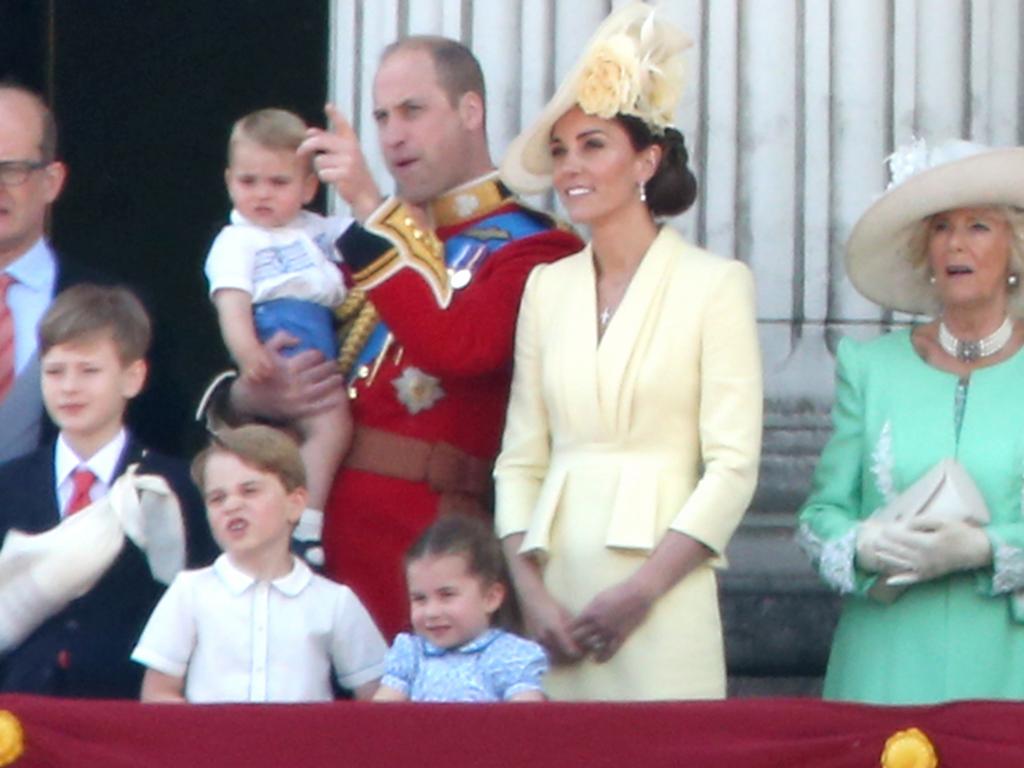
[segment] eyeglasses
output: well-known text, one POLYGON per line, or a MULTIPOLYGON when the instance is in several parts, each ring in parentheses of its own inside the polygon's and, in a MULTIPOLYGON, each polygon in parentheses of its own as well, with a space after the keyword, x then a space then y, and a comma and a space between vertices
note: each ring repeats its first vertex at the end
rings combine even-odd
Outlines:
POLYGON ((46 168, 50 163, 46 161, 37 161, 17 160, 15 161, 0 161, 0 185, 5 186, 17 186, 25 183, 32 172, 46 168))

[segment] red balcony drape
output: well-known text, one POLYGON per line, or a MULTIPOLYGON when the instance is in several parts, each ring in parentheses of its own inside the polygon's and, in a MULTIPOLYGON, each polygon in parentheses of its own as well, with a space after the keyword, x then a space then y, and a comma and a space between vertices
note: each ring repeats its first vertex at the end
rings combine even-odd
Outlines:
POLYGON ((162 768, 203 767, 290 768, 339 766, 479 768, 489 766, 527 766, 531 768, 638 766, 645 768, 773 768, 801 766, 820 768, 871 768, 878 765, 885 740, 895 732, 915 726, 925 732, 937 749, 941 768, 995 768, 1024 766, 1024 703, 967 702, 928 707, 883 708, 800 699, 748 699, 717 702, 634 704, 493 704, 487 705, 361 704, 188 706, 49 699, 26 696, 0 696, 0 709, 14 714, 24 731, 24 751, 13 764, 16 768, 162 768))

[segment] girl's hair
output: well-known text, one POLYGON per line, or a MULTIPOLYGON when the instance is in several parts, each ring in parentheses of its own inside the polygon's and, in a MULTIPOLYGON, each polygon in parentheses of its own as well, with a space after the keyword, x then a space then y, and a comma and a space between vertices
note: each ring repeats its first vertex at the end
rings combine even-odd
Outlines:
POLYGON ((500 544, 491 526, 482 519, 461 514, 451 514, 442 516, 426 530, 407 552, 405 559, 405 566, 423 558, 456 555, 465 557, 468 573, 480 579, 486 585, 497 583, 506 587, 506 598, 492 620, 493 624, 512 630, 518 629, 518 611, 508 588, 509 582, 506 564, 500 544))
POLYGON ((672 216, 682 213, 690 208, 696 199, 697 191, 697 181, 688 164, 689 160, 683 135, 675 128, 666 128, 663 134, 655 134, 643 120, 634 116, 619 114, 614 119, 627 131, 633 150, 639 152, 653 145, 658 145, 662 151, 660 163, 653 176, 645 185, 647 206, 654 217, 672 216))

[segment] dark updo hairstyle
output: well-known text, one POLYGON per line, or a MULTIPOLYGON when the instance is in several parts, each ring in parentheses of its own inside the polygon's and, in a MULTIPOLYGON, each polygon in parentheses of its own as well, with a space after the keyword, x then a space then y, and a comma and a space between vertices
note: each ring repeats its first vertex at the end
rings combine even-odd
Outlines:
POLYGON ((506 562, 499 542, 491 526, 482 519, 462 514, 448 514, 440 517, 426 530, 407 552, 405 558, 405 567, 422 558, 455 555, 464 557, 468 574, 480 580, 485 588, 496 583, 505 587, 506 593, 503 603, 492 618, 492 624, 511 631, 519 631, 519 613, 510 588, 506 562))
POLYGON ((667 217, 683 213, 693 205, 697 194, 697 180, 688 166, 688 154, 683 136, 677 129, 669 127, 660 135, 654 133, 644 121, 634 116, 620 114, 614 118, 627 132, 633 149, 639 152, 653 145, 661 146, 662 153, 660 163, 654 174, 645 186, 647 206, 654 217, 667 217))

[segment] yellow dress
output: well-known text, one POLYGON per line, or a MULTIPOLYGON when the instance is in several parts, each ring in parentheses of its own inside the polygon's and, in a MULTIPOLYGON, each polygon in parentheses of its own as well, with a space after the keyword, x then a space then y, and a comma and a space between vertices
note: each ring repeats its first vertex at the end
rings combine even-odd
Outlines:
MULTIPOLYGON (((625 579, 642 564, 669 528, 687 534, 721 554, 750 501, 755 486, 761 438, 762 390, 751 275, 743 264, 718 257, 685 242, 673 229, 663 227, 637 270, 622 301, 598 344, 595 275, 591 247, 569 258, 534 269, 527 283, 517 326, 514 375, 502 450, 495 468, 498 535, 525 533, 522 550, 539 557, 548 589, 570 612, 577 613, 600 591, 625 579)), ((717 698, 725 696, 725 664, 713 565, 723 564, 721 556, 688 575, 655 605, 645 621, 607 664, 587 662, 552 669, 546 686, 553 699, 610 700, 717 698)))

